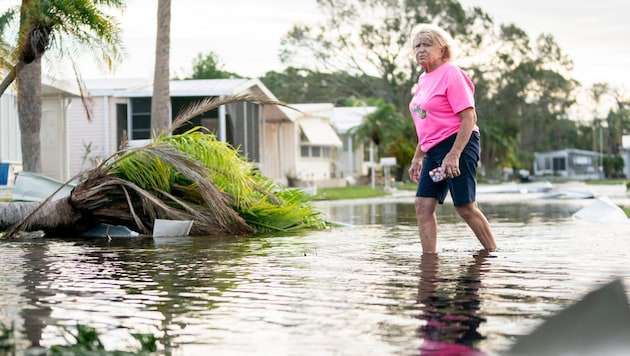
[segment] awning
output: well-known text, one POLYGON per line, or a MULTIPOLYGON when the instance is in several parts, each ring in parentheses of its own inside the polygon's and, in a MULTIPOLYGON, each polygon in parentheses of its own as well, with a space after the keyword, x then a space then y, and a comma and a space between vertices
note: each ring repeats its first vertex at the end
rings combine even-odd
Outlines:
POLYGON ((342 146, 342 142, 337 134, 330 124, 324 121, 317 119, 303 119, 299 121, 299 123, 301 129, 311 145, 324 146, 331 146, 340 147, 342 146))

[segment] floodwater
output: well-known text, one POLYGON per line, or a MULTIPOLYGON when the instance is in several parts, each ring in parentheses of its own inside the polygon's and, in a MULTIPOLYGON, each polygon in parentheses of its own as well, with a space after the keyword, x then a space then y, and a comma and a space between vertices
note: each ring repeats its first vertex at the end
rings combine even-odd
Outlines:
POLYGON ((345 225, 328 231, 312 232, 297 236, 210 237, 86 239, 25 239, 0 242, 0 320, 6 325, 15 323, 18 354, 31 347, 66 344, 77 323, 97 328, 107 350, 134 350, 133 333, 151 333, 159 338, 160 354, 179 355, 439 355, 450 349, 450 355, 498 355, 509 349, 520 335, 527 334, 552 315, 579 300, 583 295, 618 276, 630 286, 628 227, 591 224, 570 218, 584 203, 556 202, 525 204, 514 202, 480 204, 495 231, 500 250, 484 255, 477 241, 449 204, 439 207, 438 257, 423 256, 417 235, 413 204, 411 199, 331 202, 317 205, 330 219, 345 225))

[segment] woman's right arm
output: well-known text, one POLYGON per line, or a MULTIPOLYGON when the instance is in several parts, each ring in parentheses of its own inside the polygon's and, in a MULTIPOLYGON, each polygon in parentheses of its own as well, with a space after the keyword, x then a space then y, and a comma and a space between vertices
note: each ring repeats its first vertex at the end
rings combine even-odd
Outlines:
POLYGON ((424 158, 424 152, 421 150, 420 145, 417 145, 416 151, 412 160, 411 165, 409 169, 409 173, 411 181, 415 183, 418 183, 421 170, 422 166, 422 162, 424 158))

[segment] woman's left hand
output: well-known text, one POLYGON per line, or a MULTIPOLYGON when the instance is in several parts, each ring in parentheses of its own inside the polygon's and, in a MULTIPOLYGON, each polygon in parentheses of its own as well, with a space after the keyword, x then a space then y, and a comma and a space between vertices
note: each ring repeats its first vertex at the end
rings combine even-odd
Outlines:
POLYGON ((443 174, 444 174, 449 178, 455 178, 461 174, 459 166, 459 155, 451 151, 444 158, 441 165, 443 174))

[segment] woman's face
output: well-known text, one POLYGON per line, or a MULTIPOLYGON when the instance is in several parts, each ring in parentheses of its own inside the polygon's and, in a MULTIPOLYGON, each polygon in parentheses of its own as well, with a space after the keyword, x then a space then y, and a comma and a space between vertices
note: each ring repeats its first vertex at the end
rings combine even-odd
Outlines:
POLYGON ((413 43, 414 55, 416 62, 424 68, 428 72, 436 68, 443 63, 443 58, 444 48, 433 42, 427 34, 421 34, 415 38, 413 43))

